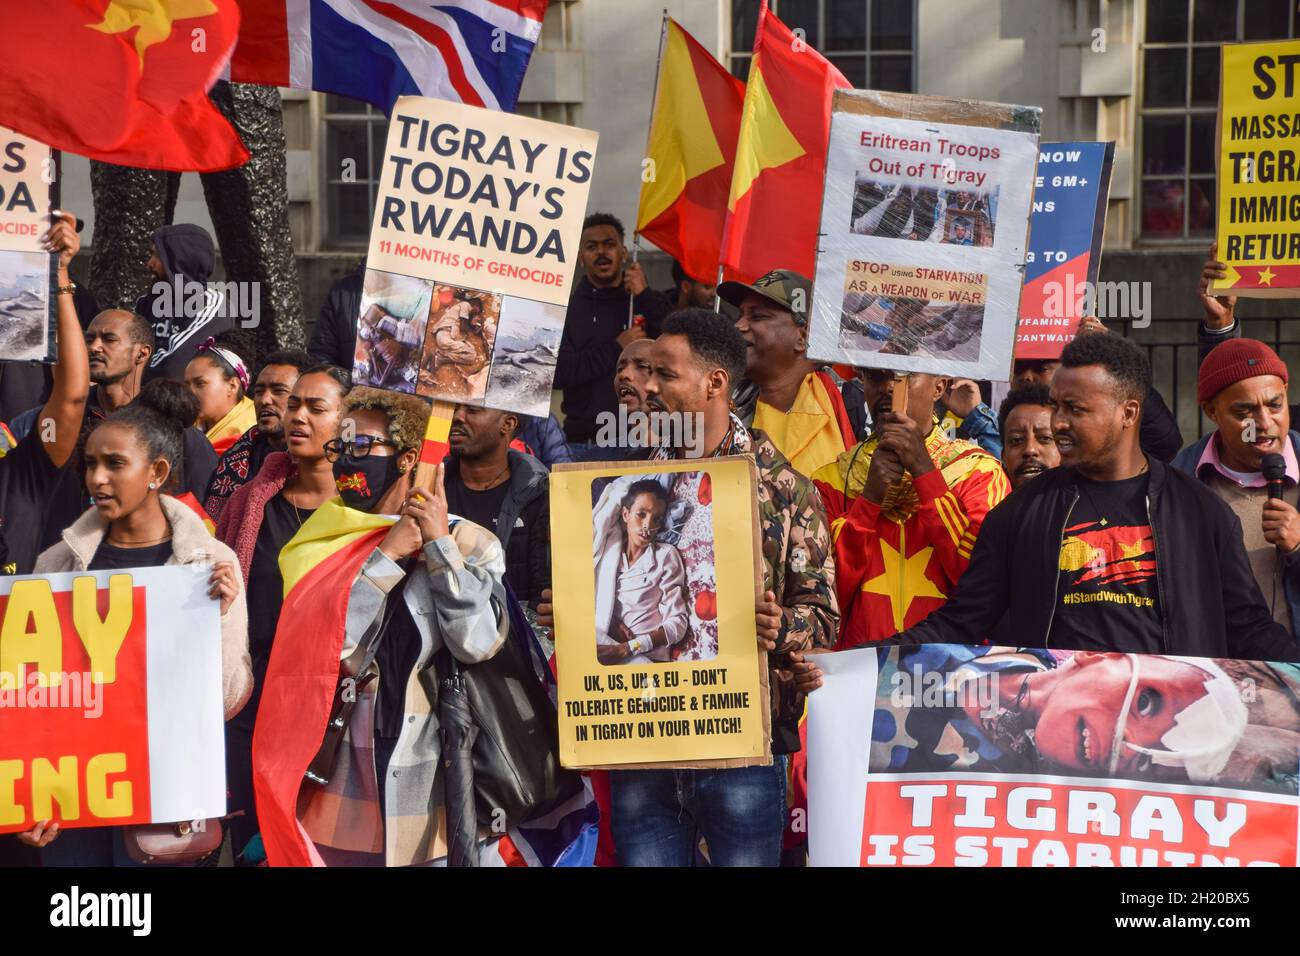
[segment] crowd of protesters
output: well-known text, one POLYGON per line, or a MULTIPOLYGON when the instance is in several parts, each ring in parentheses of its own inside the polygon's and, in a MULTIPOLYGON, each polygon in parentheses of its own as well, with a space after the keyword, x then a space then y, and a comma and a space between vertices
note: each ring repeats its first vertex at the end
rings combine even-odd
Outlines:
MULTIPOLYGON (((807 356, 811 281, 789 269, 717 287, 674 266, 674 288, 655 291, 627 254, 622 223, 607 213, 588 216, 555 374, 563 420, 460 405, 450 425, 450 456, 426 485, 415 479, 428 406, 419 398, 350 385, 362 272, 332 288, 307 351, 277 350, 250 364, 224 341, 214 302, 184 322, 148 295, 133 310, 99 310, 66 272, 80 245, 72 215, 58 213, 44 243, 58 258, 58 356, 44 395, 0 393, 0 565, 7 574, 202 564, 220 611, 231 851, 238 865, 263 862, 255 782, 270 709, 286 706, 276 657, 300 635, 286 606, 287 548, 332 547, 360 528, 388 528, 348 581, 339 668, 367 666, 332 774, 292 807, 323 863, 408 866, 447 859, 436 688, 426 675, 449 655, 466 665, 494 657, 513 626, 550 628, 554 587, 547 473, 557 463, 747 454, 755 458, 764 573, 755 630, 770 663, 772 764, 764 767, 614 771, 593 784, 600 809, 600 863, 689 866, 703 844, 713 865, 775 865, 784 859, 790 762, 799 751, 803 700, 823 683, 815 652, 872 644, 982 644, 1285 661, 1300 660, 1300 434, 1291 429, 1287 366, 1266 343, 1242 338, 1232 298, 1209 296, 1205 282, 1223 273, 1212 248, 1199 285, 1204 308, 1197 400, 1215 430, 1187 447, 1140 347, 1089 317, 1057 361, 1017 361, 1009 395, 993 410, 987 384, 913 373, 829 368, 807 356), (600 419, 621 409, 694 415, 704 438, 692 449, 599 440, 600 419), (516 600, 528 611, 523 623, 501 609, 516 600)), ((0 847, 4 860, 51 865, 130 865, 120 828, 65 829, 46 820, 0 847)), ((197 226, 174 226, 158 232, 148 267, 158 279, 208 279, 214 265, 211 239, 197 226)), ((699 491, 684 474, 646 506, 662 511, 699 491)), ((697 574, 686 541, 677 575, 697 574)))

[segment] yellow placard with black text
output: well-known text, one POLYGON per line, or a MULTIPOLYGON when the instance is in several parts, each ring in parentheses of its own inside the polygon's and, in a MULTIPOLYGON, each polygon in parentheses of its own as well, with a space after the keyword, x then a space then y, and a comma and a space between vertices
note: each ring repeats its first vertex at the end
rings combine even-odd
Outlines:
POLYGON ((1211 293, 1259 297, 1300 297, 1300 40, 1223 45, 1218 140, 1217 258, 1227 265, 1227 277, 1210 282, 1211 293))
POLYGON ((556 658, 558 673, 560 755, 563 766, 577 768, 681 767, 735 767, 770 763, 770 713, 766 657, 756 640, 755 604, 763 578, 758 535, 755 470, 750 457, 733 456, 679 461, 557 464, 550 481, 556 658))

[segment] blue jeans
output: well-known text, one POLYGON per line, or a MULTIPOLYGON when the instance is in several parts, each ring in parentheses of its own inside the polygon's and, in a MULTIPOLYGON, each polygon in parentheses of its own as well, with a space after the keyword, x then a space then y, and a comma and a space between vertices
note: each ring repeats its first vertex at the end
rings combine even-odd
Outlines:
POLYGON ((632 770, 611 772, 611 828, 619 867, 684 867, 692 865, 700 835, 706 840, 710 862, 716 866, 779 866, 786 819, 785 756, 776 756, 772 766, 711 770, 632 770))

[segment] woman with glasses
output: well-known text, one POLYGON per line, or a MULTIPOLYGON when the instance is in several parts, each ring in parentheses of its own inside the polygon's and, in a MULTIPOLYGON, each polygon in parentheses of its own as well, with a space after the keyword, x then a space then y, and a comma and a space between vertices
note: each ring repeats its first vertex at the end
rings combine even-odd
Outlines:
POLYGON ((302 832, 310 839, 313 853, 329 865, 419 866, 444 859, 448 854, 434 658, 444 647, 463 664, 489 660, 502 647, 509 623, 504 614, 504 559, 498 539, 481 527, 448 514, 440 465, 431 489, 415 487, 413 480, 430 408, 417 397, 358 386, 344 400, 339 436, 323 446, 341 498, 322 505, 298 541, 285 550, 281 564, 287 568, 299 548, 321 556, 319 562, 343 561, 366 531, 377 544, 359 562, 345 603, 290 587, 267 676, 254 745, 254 774, 270 864, 300 860, 302 832), (320 647, 338 647, 339 672, 350 678, 355 702, 326 783, 293 781, 287 794, 277 782, 286 757, 276 749, 302 711, 292 705, 307 684, 303 661, 319 659, 320 647), (334 530, 339 547, 331 553, 326 538, 334 530))
POLYGON ((323 446, 338 432, 343 400, 350 388, 349 373, 335 366, 321 365, 303 371, 288 398, 284 424, 286 451, 269 453, 257 475, 236 490, 224 507, 217 529, 218 538, 234 550, 244 571, 250 615, 249 643, 254 679, 253 695, 241 713, 226 726, 227 776, 231 797, 231 811, 244 810, 244 815, 231 820, 232 847, 237 863, 255 864, 261 860, 260 847, 248 845, 258 829, 252 789, 252 737, 263 685, 283 602, 283 579, 279 564, 280 552, 322 504, 337 496, 331 464, 323 446))

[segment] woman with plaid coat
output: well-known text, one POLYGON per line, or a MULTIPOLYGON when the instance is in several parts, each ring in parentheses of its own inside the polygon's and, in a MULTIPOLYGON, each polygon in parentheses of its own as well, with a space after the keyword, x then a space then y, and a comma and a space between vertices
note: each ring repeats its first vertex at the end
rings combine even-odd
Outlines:
POLYGON ((287 586, 292 578, 290 563, 313 554, 318 565, 348 551, 329 550, 334 543, 373 541, 378 546, 363 546, 345 603, 316 591, 314 602, 339 606, 332 628, 343 675, 356 678, 356 702, 328 784, 303 783, 295 798, 266 783, 276 755, 272 752, 282 726, 304 712, 293 709, 293 693, 271 692, 277 676, 293 691, 293 669, 278 666, 294 656, 294 647, 328 640, 306 611, 290 621, 293 593, 288 594, 270 664, 254 745, 254 768, 269 862, 295 862, 303 851, 312 861, 329 865, 410 866, 440 862, 447 854, 435 657, 444 647, 462 663, 491 659, 504 644, 508 623, 504 613, 504 558, 496 537, 477 525, 448 515, 440 466, 433 489, 414 489, 413 476, 429 409, 416 397, 358 387, 345 398, 340 438, 325 444, 342 498, 322 505, 280 555, 287 586), (297 835, 266 822, 270 802, 276 816, 294 814, 311 846, 297 846, 297 835), (377 636, 380 642, 372 663, 363 667, 366 642, 377 636))

